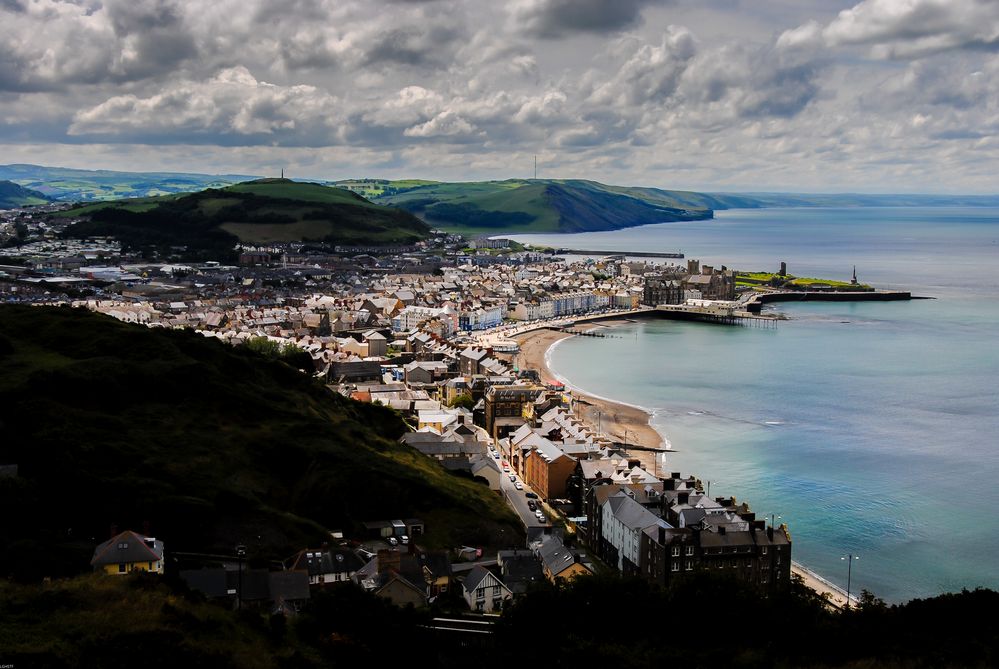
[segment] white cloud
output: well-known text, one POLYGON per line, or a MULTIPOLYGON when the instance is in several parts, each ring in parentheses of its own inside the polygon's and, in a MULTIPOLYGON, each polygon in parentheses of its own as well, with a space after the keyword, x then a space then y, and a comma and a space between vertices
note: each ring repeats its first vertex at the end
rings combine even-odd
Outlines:
POLYGON ((76 113, 69 129, 71 135, 125 135, 169 133, 234 135, 269 135, 301 129, 330 128, 336 115, 337 99, 313 86, 301 85, 283 87, 257 80, 244 66, 224 69, 214 77, 204 82, 181 82, 153 96, 142 98, 129 94, 113 97, 94 107, 76 113))
POLYGON ((963 49, 999 49, 999 4, 993 0, 864 0, 851 8, 841 11, 836 18, 820 29, 818 22, 810 21, 781 35, 778 44, 791 45, 820 41, 830 47, 857 45, 869 46, 871 56, 878 58, 915 58, 941 52, 963 49))

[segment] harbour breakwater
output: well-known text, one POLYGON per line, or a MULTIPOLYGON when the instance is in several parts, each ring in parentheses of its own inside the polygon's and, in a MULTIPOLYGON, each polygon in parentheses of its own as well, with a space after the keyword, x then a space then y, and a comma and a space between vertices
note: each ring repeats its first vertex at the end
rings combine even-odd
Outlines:
POLYGON ((755 295, 745 303, 746 312, 759 313, 764 303, 803 301, 847 302, 862 301, 903 301, 917 299, 934 299, 926 297, 914 297, 909 291, 774 291, 772 292, 762 292, 755 295))

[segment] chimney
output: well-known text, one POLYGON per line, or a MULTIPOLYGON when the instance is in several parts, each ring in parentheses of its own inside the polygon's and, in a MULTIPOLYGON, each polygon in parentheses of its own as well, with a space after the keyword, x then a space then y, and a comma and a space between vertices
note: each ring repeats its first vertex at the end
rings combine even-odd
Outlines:
POLYGON ((679 472, 672 472, 671 474, 671 478, 679 480, 681 477, 681 473, 679 472))
POLYGON ((399 571, 401 564, 401 558, 398 550, 380 549, 378 552, 378 573, 384 573, 390 570, 399 571))
POLYGON ((658 543, 664 546, 665 542, 666 531, 664 527, 660 526, 658 529, 658 543))
POLYGON ((722 525, 718 526, 718 531, 719 535, 725 535, 726 533, 726 527, 727 526, 722 525))
POLYGON ((110 534, 109 538, 113 538, 117 536, 118 534, 118 528, 117 524, 111 524, 110 527, 110 534))
POLYGON ((670 491, 675 490, 675 486, 676 480, 672 478, 664 479, 664 490, 670 491))
POLYGON ((151 533, 150 524, 150 520, 144 520, 142 524, 142 532, 144 536, 148 537, 151 533))
POLYGON ((687 504, 689 499, 689 493, 684 491, 679 493, 677 500, 678 504, 687 504))

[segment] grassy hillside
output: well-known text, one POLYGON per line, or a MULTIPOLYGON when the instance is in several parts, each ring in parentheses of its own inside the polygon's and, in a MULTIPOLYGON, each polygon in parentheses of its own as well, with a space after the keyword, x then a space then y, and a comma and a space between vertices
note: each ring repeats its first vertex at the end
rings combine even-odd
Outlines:
POLYGON ((489 636, 435 632, 425 627, 431 613, 397 608, 349 583, 314 590, 304 612, 288 619, 248 607, 237 613, 209 603, 167 578, 140 573, 124 577, 90 576, 29 586, 0 582, 0 662, 15 667, 131 668, 138 660, 145 669, 251 668, 380 667, 397 663, 400 655, 418 658, 419 666, 507 669, 528 658, 543 666, 644 668, 654 666, 845 669, 958 669, 994 667, 999 659, 999 635, 991 621, 999 595, 989 590, 966 591, 890 606, 866 596, 859 607, 844 613, 830 611, 805 590, 795 586, 790 594, 764 599, 728 573, 699 572, 667 592, 636 578, 588 577, 555 587, 545 582, 507 608, 489 636), (686 611, 694 602, 700 618, 682 629, 663 627, 663 611, 686 611), (616 619, 627 632, 594 634, 592 626, 627 603, 616 619), (722 622, 736 625, 720 634, 710 630, 722 622))
POLYGON ((372 203, 345 189, 281 179, 263 179, 187 195, 175 195, 84 205, 62 213, 69 217, 85 217, 89 219, 68 229, 66 235, 111 235, 121 240, 126 248, 139 250, 147 254, 169 254, 178 246, 186 247, 184 258, 229 259, 237 242, 254 243, 313 241, 340 244, 409 244, 424 238, 430 229, 409 212, 372 203))
MULTIPOLYGON (((695 194, 646 188, 612 187, 589 180, 538 180, 514 180, 483 182, 411 184, 407 182, 385 182, 373 201, 400 207, 416 214, 433 226, 460 233, 481 236, 506 232, 578 232, 615 229, 661 222, 711 218, 711 210, 695 194)), ((341 186, 353 188, 369 182, 341 182, 341 186)))
POLYGON ((255 178, 251 176, 158 172, 143 173, 49 167, 24 164, 0 165, 0 179, 7 179, 36 190, 56 200, 67 201, 99 201, 199 191, 208 188, 218 188, 255 178))
POLYGON ((0 181, 0 209, 10 209, 25 206, 50 203, 50 199, 40 192, 23 187, 11 181, 0 181))
POLYGON ((294 548, 322 540, 328 528, 356 531, 365 520, 423 516, 431 545, 504 545, 515 542, 520 531, 510 511, 484 486, 449 474, 433 461, 395 442, 405 428, 398 416, 386 408, 345 400, 291 367, 189 332, 147 329, 81 310, 1 306, 0 311, 0 463, 18 464, 18 477, 0 478, 0 506, 5 512, 0 528, 0 574, 53 575, 86 571, 94 543, 106 538, 111 524, 140 529, 146 520, 171 551, 227 551, 242 541, 259 555, 283 556, 294 548))

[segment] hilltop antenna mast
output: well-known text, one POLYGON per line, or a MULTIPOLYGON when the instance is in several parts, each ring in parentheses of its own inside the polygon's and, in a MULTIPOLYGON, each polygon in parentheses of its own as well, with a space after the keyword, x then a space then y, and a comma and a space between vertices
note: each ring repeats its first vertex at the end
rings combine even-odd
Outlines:
POLYGON ((537 156, 535 153, 534 158, 534 179, 537 180, 537 156))
POLYGON ((281 172, 281 179, 284 179, 284 170, 282 167, 281 172))

